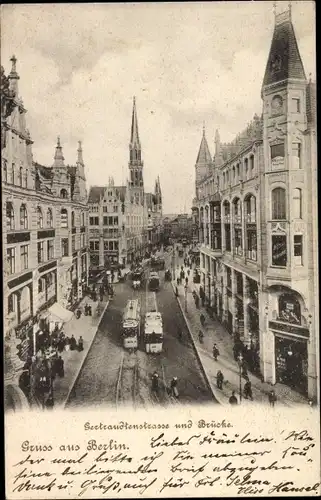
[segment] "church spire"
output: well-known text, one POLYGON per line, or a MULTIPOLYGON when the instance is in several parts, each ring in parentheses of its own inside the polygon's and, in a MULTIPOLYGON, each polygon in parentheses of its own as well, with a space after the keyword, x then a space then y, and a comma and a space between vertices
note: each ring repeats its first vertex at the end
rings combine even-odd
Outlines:
POLYGON ((136 106, 136 99, 137 98, 133 97, 133 105, 132 116, 131 131, 130 142, 129 146, 130 152, 130 164, 132 165, 141 163, 141 146, 139 137, 138 124, 136 106))
POLYGON ((64 163, 64 157, 62 152, 62 148, 60 142, 60 138, 58 135, 57 140, 57 144, 54 157, 54 167, 58 167, 65 166, 64 163))

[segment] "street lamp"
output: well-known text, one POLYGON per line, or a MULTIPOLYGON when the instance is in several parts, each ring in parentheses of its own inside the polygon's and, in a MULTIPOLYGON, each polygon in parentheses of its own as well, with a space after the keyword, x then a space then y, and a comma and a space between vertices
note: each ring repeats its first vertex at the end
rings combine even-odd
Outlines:
POLYGON ((238 357, 239 369, 239 387, 240 403, 242 400, 242 367, 243 357, 241 353, 240 353, 238 357))
POLYGON ((185 293, 184 297, 185 301, 185 312, 187 312, 187 288, 188 288, 187 284, 185 284, 184 289, 185 289, 185 293))

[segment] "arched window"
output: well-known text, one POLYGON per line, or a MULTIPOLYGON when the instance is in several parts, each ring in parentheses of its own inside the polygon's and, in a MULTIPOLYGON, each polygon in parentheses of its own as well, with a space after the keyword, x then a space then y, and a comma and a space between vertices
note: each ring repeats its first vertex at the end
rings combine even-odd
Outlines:
POLYGON ((280 295, 278 303, 279 307, 279 320, 291 323, 297 324, 301 324, 301 307, 299 302, 297 298, 292 294, 288 293, 283 293, 285 294, 280 295))
POLYGON ((61 189, 60 193, 60 197, 64 199, 67 199, 68 197, 68 193, 66 189, 61 189))
POLYGON ((255 169, 254 160, 254 155, 251 155, 250 158, 250 176, 252 177, 254 174, 254 167, 255 169))
POLYGON ((28 170, 26 170, 25 175, 25 186, 27 189, 28 185, 28 170))
POLYGON ((8 176, 7 165, 7 161, 5 160, 3 160, 3 180, 4 182, 8 182, 8 176))
POLYGON ((84 226, 85 226, 85 214, 86 213, 82 212, 81 217, 81 225, 84 226))
POLYGON ((62 210, 61 208, 61 227, 63 228, 67 228, 68 226, 68 214, 67 209, 63 208, 62 210))
POLYGON ((272 219, 275 220, 285 220, 286 218, 286 193, 284 188, 279 187, 272 190, 272 219))
POLYGON ((25 204, 22 204, 20 208, 20 228, 23 229, 27 229, 28 227, 28 218, 26 206, 25 204))
POLYGON ((248 160, 246 157, 244 161, 245 173, 245 179, 246 181, 249 177, 248 166, 248 160))
POLYGON ((236 173, 235 170, 235 166, 233 166, 233 180, 235 183, 235 177, 236 173))
POLYGON ((242 212, 241 201, 239 198, 235 200, 233 204, 234 204, 234 222, 239 223, 241 223, 242 212))
POLYGON ((6 209, 7 225, 7 229, 10 230, 14 230, 15 228, 14 212, 13 205, 11 202, 7 202, 6 205, 6 209))
POLYGON ((53 216, 52 209, 50 208, 48 208, 47 213, 47 227, 52 228, 53 226, 53 216))
POLYGON ((299 219, 303 218, 302 217, 302 190, 299 188, 295 188, 293 191, 293 217, 299 219))
POLYGON ((43 216, 42 211, 40 207, 37 207, 37 227, 39 228, 43 228, 43 216))
POLYGON ((15 165, 13 162, 12 167, 12 184, 15 184, 15 165))
POLYGON ((75 213, 73 210, 71 213, 71 226, 74 227, 75 227, 75 213))
POLYGON ((23 184, 23 169, 24 168, 20 167, 19 172, 19 184, 22 188, 23 184))
POLYGON ((253 195, 249 195, 245 200, 245 209, 246 219, 246 223, 249 223, 256 222, 256 199, 253 195))

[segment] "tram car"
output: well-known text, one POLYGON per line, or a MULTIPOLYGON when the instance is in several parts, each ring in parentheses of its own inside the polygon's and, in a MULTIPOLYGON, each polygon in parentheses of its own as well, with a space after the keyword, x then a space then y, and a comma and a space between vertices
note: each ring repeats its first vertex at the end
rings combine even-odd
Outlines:
POLYGON ((163 322, 161 314, 158 312, 156 294, 154 293, 148 292, 146 296, 146 312, 144 324, 144 345, 146 353, 158 353, 162 352, 163 346, 163 322))
POLYGON ((123 345, 125 349, 132 350, 137 350, 141 331, 141 317, 140 304, 138 300, 129 300, 126 305, 123 317, 122 328, 123 345))
POLYGON ((131 277, 132 279, 132 285, 133 289, 139 289, 143 285, 144 279, 144 272, 143 268, 136 268, 132 273, 131 277))
POLYGON ((159 276, 157 272, 151 272, 149 278, 148 284, 149 290, 154 291, 158 291, 160 287, 160 281, 159 276))

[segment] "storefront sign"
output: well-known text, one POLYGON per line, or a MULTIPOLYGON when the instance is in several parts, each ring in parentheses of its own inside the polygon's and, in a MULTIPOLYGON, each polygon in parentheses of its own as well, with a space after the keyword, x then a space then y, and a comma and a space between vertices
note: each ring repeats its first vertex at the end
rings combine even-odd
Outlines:
POLYGON ((29 272, 25 274, 8 282, 8 288, 11 289, 16 287, 29 280, 32 280, 32 272, 29 272))
POLYGON ((36 316, 28 319, 23 322, 15 329, 16 335, 17 338, 21 338, 25 337, 28 332, 33 326, 33 325, 37 323, 38 319, 37 316, 36 316))
POLYGON ((272 264, 276 266, 286 266, 287 260, 287 245, 286 236, 284 235, 272 235, 272 264))
POLYGON ((30 241, 30 232, 23 232, 19 233, 11 233, 7 235, 7 244, 22 243, 20 242, 30 241))
POLYGON ((284 158, 280 156, 279 156, 277 157, 276 157, 271 160, 271 164, 272 170, 280 170, 284 169, 284 158))
POLYGON ((309 338, 309 331, 307 328, 293 325, 285 323, 274 321, 270 321, 269 323, 269 327, 270 329, 289 334, 300 336, 305 338, 309 338))
POLYGON ((42 230, 37 232, 37 238, 39 239, 50 238, 54 238, 55 236, 55 230, 53 229, 51 230, 42 230))

